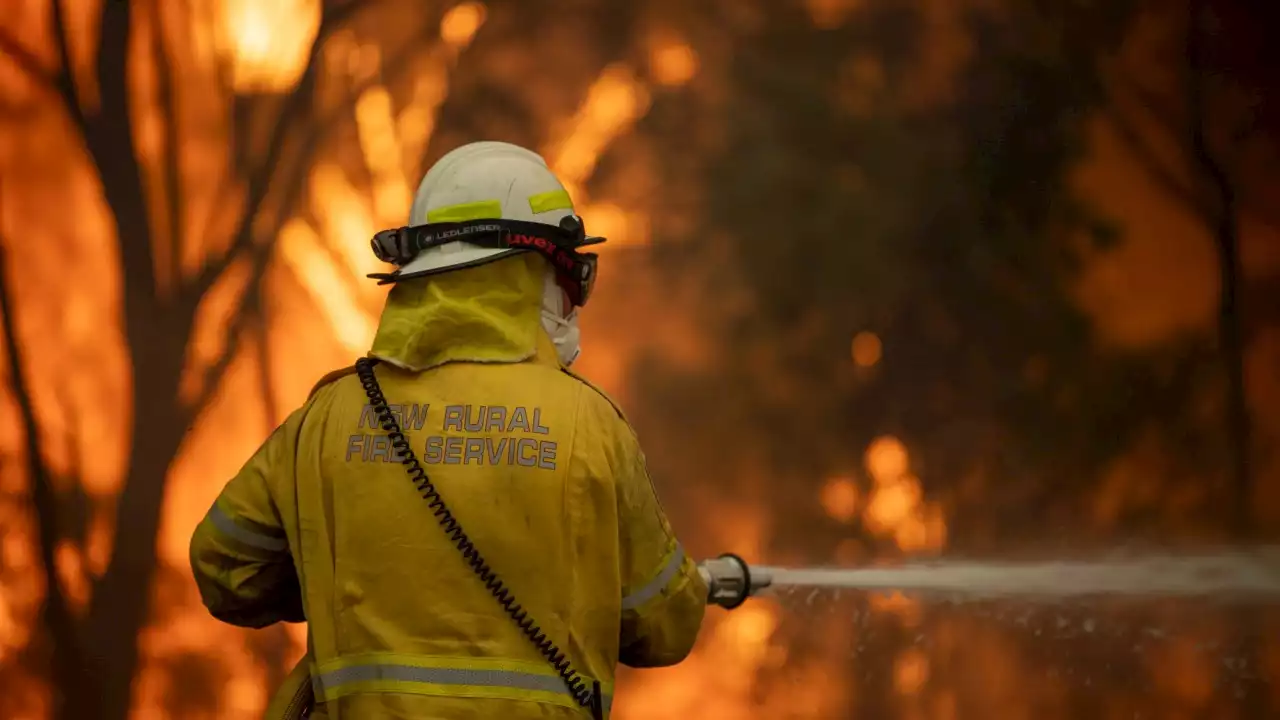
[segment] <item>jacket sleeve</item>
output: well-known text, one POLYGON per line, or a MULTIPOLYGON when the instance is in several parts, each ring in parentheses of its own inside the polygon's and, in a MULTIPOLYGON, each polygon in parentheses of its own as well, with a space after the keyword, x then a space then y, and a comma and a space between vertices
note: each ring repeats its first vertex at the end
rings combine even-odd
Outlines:
POLYGON ((623 594, 619 661, 625 665, 638 668, 675 665, 686 658, 694 645, 705 613, 708 589, 697 571, 694 561, 688 557, 672 530, 649 477, 644 457, 633 434, 629 434, 625 471, 617 478, 621 571, 623 594))
POLYGON ((190 547, 190 557, 193 573, 203 602, 214 617, 227 623, 243 627, 260 628, 280 621, 299 622, 304 620, 299 580, 290 553, 280 512, 273 497, 271 487, 292 481, 295 449, 304 411, 300 410, 293 413, 266 441, 240 471, 227 484, 193 534, 190 547))

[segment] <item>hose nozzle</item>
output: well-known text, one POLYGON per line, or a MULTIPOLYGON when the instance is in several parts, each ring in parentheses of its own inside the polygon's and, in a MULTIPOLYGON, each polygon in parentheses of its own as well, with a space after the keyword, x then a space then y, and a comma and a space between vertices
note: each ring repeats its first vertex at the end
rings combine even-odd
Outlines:
POLYGON ((708 586, 708 604, 716 605, 726 609, 733 609, 743 604, 746 600, 772 584, 772 573, 766 568, 752 568, 740 557, 729 552, 714 559, 705 560, 698 564, 699 573, 708 586))

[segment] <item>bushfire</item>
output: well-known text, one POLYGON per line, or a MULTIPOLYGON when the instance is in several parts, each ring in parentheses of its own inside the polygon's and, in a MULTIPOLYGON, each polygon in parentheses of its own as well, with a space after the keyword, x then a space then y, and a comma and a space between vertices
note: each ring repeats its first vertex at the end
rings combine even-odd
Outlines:
MULTIPOLYGON (((770 25, 796 29, 786 53, 815 51, 836 28, 887 17, 886 2, 718 3, 714 17, 672 0, 591 4, 292 0, 194 0, 189 3, 33 0, 9 5, 0 24, 0 205, 6 335, 0 445, 0 717, 36 720, 99 698, 107 718, 241 718, 260 714, 275 684, 306 648, 305 624, 244 632, 217 623, 202 609, 187 570, 189 535, 225 481, 324 375, 368 350, 386 290, 364 276, 385 269, 367 250, 375 230, 403 225, 424 162, 465 141, 492 137, 535 145, 566 185, 592 234, 603 235, 600 281, 583 320, 584 354, 577 368, 642 417, 654 413, 641 382, 656 362, 684 379, 754 362, 767 382, 740 390, 777 401, 767 422, 744 419, 732 433, 708 421, 678 447, 658 436, 649 451, 659 487, 690 549, 707 554, 731 550, 752 563, 851 566, 894 558, 991 549, 1003 528, 965 514, 970 507, 1000 508, 1009 519, 1046 490, 1034 476, 1018 487, 993 484, 995 468, 929 462, 955 443, 1001 447, 1005 431, 965 420, 991 408, 958 409, 955 432, 918 439, 888 421, 862 438, 826 437, 840 461, 807 457, 806 438, 789 438, 791 478, 765 475, 765 435, 782 433, 805 360, 757 357, 737 344, 725 318, 772 311, 767 280, 748 292, 716 231, 698 237, 707 255, 678 278, 661 272, 656 258, 715 212, 712 185, 747 171, 729 164, 728 129, 758 122, 730 71, 745 62, 779 106, 838 105, 848 111, 847 138, 814 137, 814 163, 827 143, 874 155, 857 134, 885 124, 908 129, 915 115, 867 118, 901 84, 900 105, 918 114, 985 85, 964 86, 964 67, 981 43, 965 13, 1006 3, 911 1, 921 34, 916 61, 890 73, 871 42, 828 78, 813 78, 763 56, 770 25), (63 661, 74 652, 111 654, 113 673, 81 692, 63 661), (658 140, 675 138, 689 154, 661 154, 658 140)), ((1280 625, 1273 613, 1245 619, 1175 607, 1105 608, 1084 619, 1070 609, 935 606, 900 595, 763 597, 729 613, 711 611, 693 656, 673 669, 624 672, 613 714, 617 719, 912 718, 1244 717, 1239 677, 1272 681, 1255 701, 1280 713, 1280 625), (1102 637, 1105 625, 1173 630, 1102 637), (1248 669, 1224 674, 1223 657, 1248 669)), ((1106 109, 1092 113, 1074 182, 1131 231, 1116 252, 1086 249, 1072 294, 1104 351, 1137 355, 1213 329, 1219 280, 1209 231, 1148 170, 1146 152, 1124 142, 1129 125, 1106 109)), ((1101 543, 1126 519, 1220 540, 1202 519, 1216 506, 1208 486, 1181 466, 1153 436, 1139 434, 1103 466, 1087 499, 1045 521, 1101 543)), ((428 462, 504 462, 554 468, 556 447, 540 440, 537 408, 474 408, 395 407, 428 462), (427 438, 435 413, 461 430, 505 433, 502 439, 427 438)), ((873 308, 836 319, 835 343, 812 341, 848 367, 840 382, 855 386, 901 365, 892 327, 873 308)), ((1257 447, 1280 439, 1280 322, 1256 324, 1244 359, 1257 447)), ((1268 196, 1242 209, 1246 273, 1260 285, 1280 274, 1280 226, 1249 208, 1277 206, 1273 175, 1268 196)), ((737 202, 785 208, 813 193, 868 191, 863 172, 852 160, 838 189, 814 188, 802 171, 737 202)), ((1262 521, 1280 519, 1280 462, 1259 456, 1254 504, 1262 521)), ((1219 380, 1185 379, 1172 361, 1149 374, 1195 385, 1200 416, 1219 412, 1219 380)), ((1165 41, 1169 29, 1151 18, 1123 36, 1124 57, 1165 41)), ((382 462, 396 459, 378 435, 354 428, 347 456, 382 462)), ((806 343, 830 328, 789 305, 781 311, 806 343)), ((917 320, 940 337, 959 332, 925 302, 917 320)), ((931 288, 876 277, 889 297, 925 295, 931 288)), ((976 344, 970 357, 926 358, 994 373, 976 344)), ((1069 33, 1036 25, 1025 33, 1056 49, 1069 33)), ((1019 382, 1035 383, 1047 364, 1031 357, 1019 382)), ((751 147, 753 164, 784 163, 763 147, 751 147)), ((911 193, 875 196, 887 214, 911 193)), ((1000 260, 974 255, 955 260, 956 269, 1000 260)), ((1159 110, 1136 120, 1141 135, 1161 120, 1159 110)), ((921 392, 911 402, 944 405, 948 397, 921 392)), ((861 217, 850 244, 881 220, 861 217)), ((812 237, 796 236, 784 248, 801 253, 812 237)), ((1065 389, 1052 402, 1089 402, 1065 389)), ((1020 468, 1012 450, 991 461, 1020 468)), ((992 285, 1038 283, 1001 276, 992 285)), ((913 412, 894 404, 890 420, 913 412)))

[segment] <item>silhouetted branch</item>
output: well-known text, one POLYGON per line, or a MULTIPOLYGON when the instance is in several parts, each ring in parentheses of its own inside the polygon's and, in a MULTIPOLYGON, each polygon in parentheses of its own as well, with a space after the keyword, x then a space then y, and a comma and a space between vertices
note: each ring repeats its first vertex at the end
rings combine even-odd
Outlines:
POLYGON ((252 311, 256 319, 255 324, 257 339, 257 353, 259 389, 263 399, 263 407, 265 420, 268 428, 275 428, 281 420, 271 373, 272 357, 269 337, 270 333, 270 319, 267 314, 263 299, 259 297, 257 305, 252 311))
MULTIPOLYGON (((126 296, 150 297, 156 288, 153 235, 148 220, 147 205, 133 131, 133 113, 130 103, 129 55, 133 25, 130 21, 130 3, 107 2, 102 4, 96 62, 99 103, 98 110, 88 123, 85 135, 89 150, 103 177, 104 193, 115 214, 126 296)), ((128 317, 128 311, 148 303, 126 301, 126 325, 129 329, 143 318, 128 317)))
MULTIPOLYGON (((224 270, 242 253, 250 249, 254 242, 254 223, 273 183, 273 179, 282 160, 287 140, 296 120, 308 110, 314 95, 325 40, 358 9, 372 6, 376 0, 352 0, 341 5, 327 5, 319 28, 311 46, 306 67, 297 85, 286 100, 271 134, 263 161, 250 175, 247 183, 246 202, 229 248, 220 258, 209 260, 188 291, 189 297, 197 300, 213 285, 224 270)), ((302 152, 297 159, 297 164, 306 165, 310 156, 310 152, 302 152)), ((215 197, 220 200, 224 192, 220 189, 215 197)))
POLYGON ((61 0, 50 0, 51 19, 60 65, 60 70, 57 76, 56 88, 61 95, 72 120, 81 133, 86 132, 87 120, 83 108, 80 104, 77 86, 74 76, 74 69, 71 59, 67 34, 67 23, 61 0))
MULTIPOLYGON (((1128 99, 1141 108, 1145 116, 1178 141, 1188 140, 1194 131, 1176 121, 1183 115, 1174 105, 1172 97, 1164 97, 1120 71, 1115 71, 1107 84, 1108 102, 1104 109, 1123 139, 1153 180, 1174 199, 1188 208, 1207 225, 1212 226, 1215 221, 1216 211, 1211 200, 1205 196, 1195 184, 1179 177, 1178 170, 1160 159, 1151 144, 1143 135, 1134 119, 1123 107, 1128 99)), ((1280 228, 1280 209, 1264 203, 1249 202, 1247 198, 1237 197, 1235 201, 1238 209, 1271 227, 1280 228)), ((1245 140, 1254 128, 1251 118, 1244 117, 1228 138, 1237 146, 1245 140)), ((1190 146, 1190 165, 1201 165, 1206 174, 1212 174, 1195 155, 1195 148, 1190 146)), ((1221 172, 1221 164, 1211 158, 1211 162, 1221 172)))
POLYGON ((153 24, 151 38, 151 48, 157 72, 157 102, 164 110, 164 188, 169 236, 167 264, 171 288, 176 289, 181 283, 181 259, 185 243, 185 223, 183 191, 181 173, 182 152, 179 128, 180 113, 177 102, 177 91, 173 79, 173 60, 166 51, 163 15, 158 0, 152 3, 153 24))
POLYGON ((5 351, 9 358, 12 391, 19 410, 26 442, 27 471, 31 484, 31 497, 36 517, 38 549, 46 586, 46 595, 43 605, 44 619, 52 637, 54 688, 93 695, 92 680, 84 670, 76 620, 71 612, 57 572, 55 552, 58 540, 57 505, 51 479, 52 474, 44 461, 39 434, 39 427, 31 395, 26 383, 24 367, 17 337, 13 299, 8 283, 7 253, 0 238, 0 315, 5 351))
MULTIPOLYGON (((1112 81, 1107 83, 1109 100, 1104 107, 1108 117, 1139 163, 1156 184, 1176 201, 1189 209, 1204 222, 1210 223, 1213 217, 1213 209, 1195 187, 1179 177, 1177 169, 1161 159, 1136 122, 1125 110, 1126 98, 1132 98, 1150 118, 1167 118, 1171 116, 1158 114, 1157 106, 1152 104, 1152 93, 1117 71, 1112 81)), ((1178 128, 1166 125, 1162 128, 1177 138, 1183 134, 1178 128)))
MULTIPOLYGON (((274 247, 264 243, 249 246, 250 277, 248 286, 231 311, 231 319, 225 326, 222 342, 223 354, 206 369, 199 385, 200 393, 196 401, 187 407, 193 417, 207 406, 239 349, 242 336, 253 324, 255 318, 245 310, 260 302, 262 280, 274 247)), ((389 59, 386 66, 392 68, 389 78, 367 78, 348 90, 342 101, 326 115, 307 127, 306 134, 301 143, 300 158, 310 158, 342 117, 353 109, 355 103, 364 92, 380 82, 391 83, 409 68, 408 60, 421 46, 417 38, 412 38, 389 59)), ((301 161, 291 165, 288 176, 275 180, 285 190, 267 237, 275 238, 289 219, 303 189, 310 165, 301 161)), ((244 227, 251 227, 251 220, 244 227)))
POLYGON ((1193 158, 1205 176, 1214 198, 1214 213, 1211 225, 1218 250, 1220 275, 1219 328, 1220 349, 1228 381, 1227 414, 1228 444, 1231 450, 1231 480, 1234 492, 1232 520, 1245 538, 1252 534, 1251 426, 1244 377, 1244 339, 1240 299, 1243 270, 1239 246, 1238 201, 1232 179, 1210 146, 1208 124, 1209 102, 1205 85, 1205 29, 1208 7, 1203 0, 1193 0, 1187 34, 1187 95, 1190 124, 1190 144, 1193 158))
POLYGON ((15 39, 4 33, 0 32, 0 53, 4 53, 18 68, 38 84, 53 88, 58 84, 57 75, 43 67, 39 59, 24 46, 15 39))
POLYGON ((68 70, 54 71, 45 68, 39 59, 15 39, 0 31, 0 53, 8 57, 15 66, 25 74, 38 86, 57 95, 72 121, 77 127, 82 129, 84 124, 83 116, 68 70))

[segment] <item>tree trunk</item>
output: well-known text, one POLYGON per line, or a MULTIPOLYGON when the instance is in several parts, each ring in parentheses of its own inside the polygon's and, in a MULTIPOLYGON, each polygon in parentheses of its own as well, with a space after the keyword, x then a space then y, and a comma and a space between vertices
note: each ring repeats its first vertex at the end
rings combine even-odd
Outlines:
MULTIPOLYGON (((1235 186, 1222 160, 1214 153, 1209 125, 1211 103, 1205 83, 1208 73, 1206 53, 1212 19, 1210 5, 1204 0, 1192 0, 1188 19, 1187 42, 1188 100, 1193 158, 1212 196, 1213 220, 1211 229, 1218 252, 1220 285, 1218 324, 1219 350, 1226 380, 1225 423, 1229 453, 1229 500, 1226 520, 1231 536, 1245 545, 1255 539, 1251 466, 1251 427, 1245 378, 1245 340, 1240 299, 1242 292, 1242 262, 1239 246, 1239 204, 1235 186)), ((1250 719, 1269 716, 1265 683, 1261 682, 1262 656, 1258 634, 1263 620, 1255 609, 1240 611, 1233 623, 1243 668, 1233 678, 1231 670, 1221 676, 1221 692, 1233 685, 1237 717, 1250 719)))
MULTIPOLYGON (((106 573, 95 583, 83 634, 87 668, 100 691, 80 694, 78 701, 69 703, 58 716, 66 720, 97 718, 104 720, 127 720, 131 708, 133 682, 139 663, 138 641, 149 617, 152 581, 157 560, 157 544, 168 467, 180 448, 190 422, 176 402, 184 355, 189 321, 180 316, 172 321, 130 326, 128 334, 134 353, 133 419, 131 425, 131 448, 123 485, 117 500, 114 544, 106 573)), ((126 315, 136 319, 139 315, 137 306, 126 310, 126 315)))

